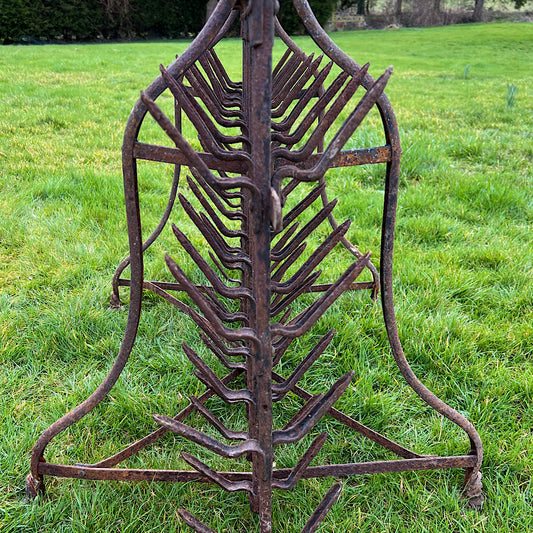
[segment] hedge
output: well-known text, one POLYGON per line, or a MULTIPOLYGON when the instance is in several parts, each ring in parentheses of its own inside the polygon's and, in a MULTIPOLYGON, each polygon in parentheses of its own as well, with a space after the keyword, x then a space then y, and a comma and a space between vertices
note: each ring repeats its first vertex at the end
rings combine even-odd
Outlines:
MULTIPOLYGON (((153 38, 172 38, 189 37, 198 33, 204 22, 207 0, 0 0, 0 42, 7 44, 15 42, 34 42, 110 39, 153 38)), ((303 33, 304 29, 293 8, 291 0, 281 0, 280 4, 279 19, 288 33, 303 33)), ((322 24, 326 22, 334 10, 337 0, 310 0, 311 6, 322 24)))

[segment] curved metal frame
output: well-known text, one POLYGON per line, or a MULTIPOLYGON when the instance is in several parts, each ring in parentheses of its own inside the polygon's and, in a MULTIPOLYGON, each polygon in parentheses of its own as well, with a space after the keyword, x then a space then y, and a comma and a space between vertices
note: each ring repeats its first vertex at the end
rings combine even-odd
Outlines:
MULTIPOLYGON (((392 352, 399 368, 406 381, 424 402, 464 430, 469 437, 471 445, 471 455, 476 457, 475 465, 467 470, 464 483, 470 495, 481 498, 481 477, 479 472, 483 457, 483 447, 479 435, 471 423, 462 415, 446 404, 424 386, 412 370, 405 356, 398 333, 394 308, 393 287, 393 258, 394 236, 399 180, 401 150, 396 119, 388 98, 383 94, 377 104, 384 124, 388 142, 391 146, 392 156, 387 168, 385 190, 384 211, 382 229, 380 269, 381 279, 381 298, 385 324, 392 352)), ((341 50, 329 37, 321 27, 306 0, 293 0, 295 8, 307 31, 318 46, 343 69, 351 73, 356 73, 361 67, 341 50)), ((364 83, 368 86, 374 80, 368 74, 364 83)))
MULTIPOLYGON (((178 282, 170 288, 187 292, 205 315, 206 319, 168 293, 169 284, 145 281, 143 271, 143 253, 157 238, 166 225, 175 202, 182 158, 168 153, 161 159, 149 153, 149 147, 140 147, 137 138, 145 116, 151 113, 197 169, 207 164, 181 141, 180 123, 181 105, 176 104, 176 126, 167 124, 154 102, 173 80, 180 80, 197 61, 223 37, 240 8, 243 22, 246 60, 250 70, 257 61, 263 77, 272 78, 271 60, 266 55, 273 41, 274 30, 290 50, 301 59, 302 71, 312 63, 286 34, 273 14, 274 0, 237 4, 237 0, 220 0, 207 24, 185 52, 142 93, 129 118, 124 137, 122 161, 130 254, 119 266, 113 278, 112 306, 120 306, 119 285, 130 285, 129 315, 125 333, 117 359, 101 385, 82 403, 49 427, 39 438, 32 452, 31 471, 26 480, 28 495, 34 497, 44 489, 43 475, 88 479, 119 480, 208 481, 217 483, 228 490, 249 490, 252 510, 260 514, 261 533, 271 532, 270 494, 273 488, 291 488, 301 478, 350 475, 379 472, 453 468, 465 468, 465 493, 475 507, 482 503, 480 468, 483 454, 479 435, 468 420, 429 391, 414 374, 404 354, 397 331, 392 288, 393 248, 401 150, 397 124, 390 102, 382 91, 387 79, 375 80, 358 64, 338 48, 319 25, 306 0, 293 0, 294 7, 314 41, 331 60, 354 79, 361 77, 370 105, 376 105, 381 116, 387 145, 363 153, 334 152, 340 166, 375 162, 387 164, 381 244, 380 273, 345 236, 346 225, 338 225, 332 213, 334 202, 329 201, 323 172, 316 178, 323 207, 321 216, 328 219, 336 237, 358 260, 335 284, 327 286, 312 285, 317 277, 310 276, 291 298, 308 290, 320 291, 324 294, 304 313, 286 323, 270 324, 270 319, 253 318, 251 324, 236 330, 219 330, 228 339, 247 339, 248 347, 224 349, 246 355, 246 363, 230 363, 216 346, 211 348, 231 370, 222 380, 215 376, 190 348, 183 347, 196 368, 195 374, 209 386, 206 392, 173 418, 158 417, 159 429, 114 455, 93 465, 62 465, 45 462, 43 456, 47 444, 62 431, 77 422, 103 400, 117 381, 131 353, 139 324, 143 289, 152 290, 189 314, 207 335, 217 328, 217 314, 223 313, 213 296, 190 284, 177 265, 169 257, 166 262, 178 282), (384 320, 393 356, 406 382, 424 402, 465 431, 470 440, 471 449, 468 455, 453 457, 422 456, 390 440, 335 409, 332 405, 349 384, 351 373, 344 376, 324 395, 314 397, 296 384, 308 364, 303 361, 300 374, 286 380, 273 370, 270 351, 263 348, 264 338, 287 338, 289 342, 280 344, 274 361, 279 360, 293 337, 301 335, 343 291, 355 288, 370 288, 376 296, 379 278, 384 320), (306 429, 310 419, 318 421, 326 412, 342 423, 398 455, 400 460, 309 467, 309 463, 323 444, 325 435, 318 438, 294 469, 272 469, 273 444, 290 441, 306 429), (230 458, 247 452, 252 458, 252 472, 215 472, 192 456, 182 456, 195 470, 189 471, 118 469, 112 468, 171 430, 230 458), (174 164, 175 170, 167 206, 158 225, 146 241, 142 241, 136 158, 152 159, 174 164), (222 427, 225 437, 246 440, 242 445, 226 446, 181 423, 196 408, 216 425, 221 426, 202 404, 215 393, 229 402, 247 401, 250 413, 250 433, 237 435, 222 427), (283 430, 272 430, 271 403, 290 390, 307 402, 299 416, 283 430), (237 392, 226 387, 245 371, 249 388, 237 392), (370 268, 374 282, 354 284, 353 280, 363 268, 370 268), (127 266, 131 266, 131 281, 119 277, 127 266), (257 28, 269 28, 267 34, 259 35, 257 28), (271 407, 263 413, 257 402, 271 407)), ((280 226, 282 191, 271 184, 264 190, 243 176, 242 185, 244 228, 257 242, 247 248, 253 268, 244 277, 253 288, 255 276, 264 275, 263 250, 270 251, 270 223, 275 230, 280 226)), ((270 156, 258 163, 262 156, 258 149, 270 128, 270 105, 253 96, 246 85, 254 77, 245 71, 243 108, 248 114, 262 106, 263 127, 251 126, 248 139, 252 151, 249 158, 251 176, 264 175, 270 156)), ((341 484, 336 484, 328 492, 303 531, 314 531, 339 494, 341 484)), ((182 519, 196 531, 211 531, 196 518, 181 509, 182 519)), ((270 278, 265 295, 254 294, 254 305, 270 311, 270 278)), ((175 229, 176 236, 192 255, 195 250, 179 230, 175 229)), ((322 353, 317 346, 306 358, 311 361, 322 353)), ((227 80, 227 89, 239 92, 242 87, 227 80)), ((252 316, 246 303, 238 317, 252 316)), ((235 194, 219 191, 222 198, 236 198, 235 194)), ((321 156, 327 153, 321 139, 318 149, 321 156)), ((275 253, 286 257, 280 245, 275 253)), ((358 120, 353 113, 346 123, 358 120)), ((305 169, 297 175, 312 175, 305 169)), ((325 93, 322 85, 318 97, 325 93)))
MULTIPOLYGON (((39 468, 43 463, 44 449, 54 437, 81 419, 99 404, 107 395, 116 383, 126 364, 134 344, 140 319, 143 284, 143 249, 136 163, 133 153, 133 145, 147 111, 139 98, 131 113, 126 127, 123 145, 123 175, 130 254, 128 259, 131 267, 130 299, 127 325, 119 353, 115 362, 101 385, 85 401, 51 425, 40 437, 32 450, 31 463, 31 471, 26 480, 29 496, 35 496, 39 490, 45 490, 39 468)), ((234 5, 234 0, 221 0, 206 25, 183 55, 173 64, 175 72, 181 70, 182 72, 195 61, 212 40, 212 31, 218 33, 223 27, 234 5)), ((166 89, 162 77, 158 77, 145 92, 155 99, 166 89)))

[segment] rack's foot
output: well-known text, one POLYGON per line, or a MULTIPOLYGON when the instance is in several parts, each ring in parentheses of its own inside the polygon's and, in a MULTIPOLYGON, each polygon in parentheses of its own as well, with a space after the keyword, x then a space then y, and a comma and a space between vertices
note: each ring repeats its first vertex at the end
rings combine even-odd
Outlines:
POLYGON ((465 486, 462 497, 463 500, 466 500, 471 508, 477 510, 481 510, 485 499, 482 490, 483 487, 481 479, 482 479, 482 475, 480 471, 478 471, 469 477, 470 478, 465 486))
POLYGON ((124 310, 124 307, 121 302, 118 294, 114 292, 111 293, 110 304, 110 308, 113 309, 124 310))
POLYGON ((27 500, 31 502, 40 494, 44 494, 45 488, 43 480, 39 480, 34 478, 34 477, 31 473, 26 476, 25 483, 27 500))

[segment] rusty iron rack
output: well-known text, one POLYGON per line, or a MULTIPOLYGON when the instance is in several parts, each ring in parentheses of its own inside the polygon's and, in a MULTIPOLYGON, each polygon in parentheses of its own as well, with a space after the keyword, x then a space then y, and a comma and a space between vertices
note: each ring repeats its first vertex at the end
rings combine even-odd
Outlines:
MULTIPOLYGON (((482 504, 481 479, 482 443, 471 422, 431 393, 413 373, 404 355, 397 332, 392 293, 393 246, 401 149, 396 119, 384 89, 393 69, 389 68, 375 81, 362 66, 342 52, 320 27, 306 0, 293 0, 294 9, 323 54, 317 57, 304 53, 288 36, 276 18, 277 0, 220 0, 205 26, 193 42, 141 95, 128 120, 123 143, 123 169, 130 253, 118 267, 113 280, 112 306, 120 306, 120 287, 130 286, 128 322, 119 354, 107 376, 91 396, 52 425, 40 437, 33 450, 26 486, 30 498, 43 491, 45 475, 95 480, 213 482, 228 491, 247 491, 252 512, 259 514, 260 533, 272 532, 271 506, 273 489, 291 490, 300 479, 434 469, 461 468, 465 470, 464 495, 474 507, 482 504), (298 383, 331 342, 336 331, 328 331, 302 359, 288 378, 279 373, 279 363, 296 339, 306 334, 326 311, 347 290, 368 290, 375 299, 380 292, 384 321, 393 355, 406 382, 426 404, 461 428, 471 441, 468 454, 457 456, 428 456, 419 454, 383 436, 333 406, 349 386, 355 372, 345 373, 325 392, 312 395, 298 383), (228 369, 221 378, 195 350, 183 342, 182 347, 206 391, 175 416, 153 416, 160 428, 112 456, 91 465, 63 465, 44 461, 44 450, 51 440, 95 408, 109 393, 126 365, 137 334, 143 290, 153 291, 192 319, 207 350, 228 369), (325 174, 330 168, 382 163, 386 168, 385 190, 379 274, 368 253, 363 255, 346 237, 350 220, 338 225, 332 213, 337 202, 328 198, 325 174), (275 446, 294 443, 306 437, 326 414, 400 457, 394 460, 311 466, 328 437, 320 432, 293 468, 275 469, 275 446), (246 457, 249 472, 219 472, 185 451, 181 456, 191 470, 132 469, 115 467, 170 431, 225 458, 246 457), (177 201, 205 244, 200 251, 181 228, 173 225, 174 236, 206 281, 195 284, 171 256, 164 256, 174 282, 144 280, 143 254, 164 230, 177 201), (155 231, 142 242, 137 169, 138 159, 173 165, 174 176, 166 209, 155 231), (242 81, 231 80, 215 47, 239 18, 242 41, 242 81), (377 108, 384 133, 385 145, 345 150, 345 145, 371 109, 377 108), (208 398, 246 406, 247 431, 231 429, 207 407, 208 398), (337 247, 344 246, 353 261, 335 282, 318 284, 319 267, 337 247), (273 405, 291 392, 305 402, 299 412, 281 428, 274 429, 273 405), (138 135, 147 116, 151 116, 171 141, 171 146, 141 142, 138 135), (184 422, 195 410, 222 436, 221 440, 184 422), (330 231, 315 250, 304 252, 310 235, 329 221, 330 231), (174 115, 171 120, 155 101, 165 92, 173 97, 174 115), (275 67, 272 59, 276 35, 286 48, 275 67), (196 128, 196 139, 187 141, 181 124, 186 120, 196 128), (178 195, 178 182, 184 168, 188 187, 178 195), (308 307, 301 303, 304 293, 318 294, 308 307), (239 378, 244 381, 244 389, 230 387, 239 378), (341 125, 339 116, 349 106, 349 115, 341 125), (365 271, 371 281, 355 281, 365 271), (131 272, 130 280, 121 276, 128 266, 131 272)), ((302 531, 314 532, 339 496, 343 484, 333 484, 302 531)), ((213 531, 183 508, 179 515, 195 532, 213 531)))

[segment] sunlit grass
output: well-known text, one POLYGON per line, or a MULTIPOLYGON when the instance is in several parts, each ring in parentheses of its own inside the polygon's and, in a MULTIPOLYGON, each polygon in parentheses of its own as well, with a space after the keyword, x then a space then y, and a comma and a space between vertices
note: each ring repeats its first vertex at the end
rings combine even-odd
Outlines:
MULTIPOLYGON (((532 497, 533 309, 532 171, 531 24, 494 24, 334 34, 336 42, 360 63, 371 62, 371 73, 376 77, 391 63, 396 69, 387 89, 399 122, 404 150, 395 249, 395 297, 400 336, 415 371, 433 391, 472 420, 485 443, 484 479, 487 504, 482 512, 472 512, 459 498, 462 473, 453 471, 366 476, 347 480, 341 497, 320 531, 407 532, 515 532, 533 529, 532 497), (512 107, 507 100, 508 83, 518 88, 512 107)), ((218 531, 256 531, 257 525, 243 494, 227 494, 216 487, 193 485, 93 483, 59 479, 49 481, 49 498, 30 505, 24 501, 24 478, 29 468, 29 451, 42 430, 92 392, 106 374, 120 345, 127 314, 108 309, 111 276, 128 249, 120 167, 120 148, 125 122, 138 94, 159 74, 158 63, 168 64, 186 48, 186 42, 0 48, 0 391, 0 531, 184 531, 175 510, 183 505, 218 531)), ((461 454, 469 450, 464 436, 421 404, 405 385, 389 353, 380 307, 363 294, 346 294, 288 355, 279 372, 288 375, 301 356, 332 326, 339 331, 331 345, 301 382, 314 393, 322 392, 345 371, 356 371, 353 384, 337 404, 357 419, 420 453, 461 454)), ((134 353, 116 387, 96 411, 49 445, 47 459, 70 463, 100 460, 154 429, 151 413, 173 414, 186 405, 188 395, 203 392, 180 346, 182 340, 202 350, 191 321, 159 299, 148 294, 134 353)), ((339 220, 353 219, 348 237, 379 264, 379 235, 383 197, 383 168, 371 166, 334 172, 327 178, 329 195, 341 199, 335 211, 339 220)), ((275 532, 298 532, 332 481, 302 481, 292 493, 275 492, 274 502, 275 532)), ((387 458, 391 455, 327 418, 319 426, 331 435, 317 461, 330 463, 387 458)), ((167 167, 141 164, 141 198, 145 236, 157 225, 172 177, 167 167)), ((128 463, 137 467, 183 468, 179 453, 184 447, 223 470, 234 467, 170 434, 128 463)), ((179 262, 185 259, 169 230, 147 255, 147 278, 170 279, 162 258, 166 250, 179 262)), ((219 52, 234 79, 241 72, 239 40, 222 41, 219 52)), ((382 133, 371 128, 378 122, 372 116, 351 142, 353 147, 381 145, 382 133)), ((284 446, 279 450, 278 466, 292 466, 311 440, 311 436, 296 447, 284 446)), ((233 406, 227 414, 214 399, 209 406, 232 425, 242 427, 243 410, 233 406)), ((333 280, 350 258, 337 250, 323 277, 333 280)), ((276 425, 283 425, 301 404, 287 397, 287 412, 276 406, 276 425)), ((296 39, 305 50, 316 50, 308 38, 296 39)), ((178 208, 171 220, 182 224, 183 212, 178 208)), ((155 126, 146 132, 166 143, 155 126)))

